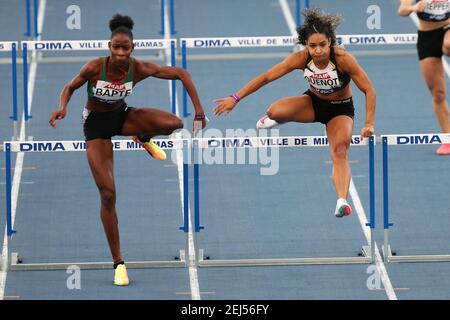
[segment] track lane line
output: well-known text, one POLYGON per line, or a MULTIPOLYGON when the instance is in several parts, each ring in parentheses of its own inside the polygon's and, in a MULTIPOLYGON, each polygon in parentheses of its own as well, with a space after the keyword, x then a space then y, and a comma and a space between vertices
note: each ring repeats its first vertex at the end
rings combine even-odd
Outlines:
MULTIPOLYGON (((201 300, 198 276, 198 271, 196 265, 196 253, 192 226, 193 224, 191 211, 188 207, 189 213, 188 250, 186 257, 185 258, 188 265, 191 294, 192 300, 201 300)), ((175 150, 178 174, 181 206, 182 210, 181 212, 183 217, 184 208, 183 195, 184 195, 183 178, 183 150, 175 150)), ((170 25, 168 1, 165 2, 164 27, 164 38, 170 40, 171 38, 170 31, 170 25)), ((171 81, 168 82, 169 87, 169 91, 171 99, 175 99, 176 111, 176 115, 180 117, 178 99, 175 92, 172 92, 171 81)), ((166 65, 170 65, 171 57, 171 50, 166 48, 165 51, 166 61, 166 65)), ((181 133, 174 133, 175 139, 181 139, 181 133)))

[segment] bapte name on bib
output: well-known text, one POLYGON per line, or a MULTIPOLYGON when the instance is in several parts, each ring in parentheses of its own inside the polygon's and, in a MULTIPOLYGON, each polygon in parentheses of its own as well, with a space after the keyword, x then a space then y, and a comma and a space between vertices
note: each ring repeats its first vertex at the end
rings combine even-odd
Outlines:
POLYGON ((103 57, 98 59, 102 60, 101 61, 101 71, 100 69, 99 77, 95 80, 88 81, 87 86, 87 91, 88 97, 95 98, 102 102, 112 104, 120 100, 124 99, 132 94, 134 74, 135 62, 134 58, 131 59, 128 72, 124 74, 123 80, 115 81, 110 81, 107 76, 107 68, 109 57, 103 57))
POLYGON ((132 81, 124 83, 113 83, 106 81, 98 80, 95 86, 92 87, 93 93, 92 91, 93 97, 106 102, 113 103, 119 100, 121 100, 132 94, 133 83, 132 81))

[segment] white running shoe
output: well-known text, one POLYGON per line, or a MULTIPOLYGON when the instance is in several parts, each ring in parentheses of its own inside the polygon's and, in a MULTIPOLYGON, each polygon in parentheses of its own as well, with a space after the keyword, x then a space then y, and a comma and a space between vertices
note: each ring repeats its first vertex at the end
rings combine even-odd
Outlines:
POLYGON ((345 199, 341 198, 340 197, 337 201, 337 203, 335 211, 335 216, 339 218, 350 215, 352 211, 351 207, 350 206, 345 199))
POLYGON ((265 115, 257 121, 256 128, 259 129, 269 129, 274 127, 278 125, 279 123, 274 120, 270 119, 267 115, 265 115))

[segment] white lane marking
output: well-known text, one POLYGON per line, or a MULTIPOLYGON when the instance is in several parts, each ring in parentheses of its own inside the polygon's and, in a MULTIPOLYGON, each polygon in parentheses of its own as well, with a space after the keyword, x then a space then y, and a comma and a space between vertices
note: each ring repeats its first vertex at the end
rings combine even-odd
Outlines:
MULTIPOLYGON (((376 242, 374 242, 375 250, 375 258, 374 256, 377 272, 380 277, 389 300, 398 300, 391 282, 386 269, 382 258, 379 252, 378 247, 376 242)), ((349 191, 358 217, 363 231, 368 244, 370 244, 371 241, 369 229, 366 225, 368 221, 358 193, 354 184, 353 179, 351 179, 349 191)))
MULTIPOLYGON (((192 300, 201 300, 199 286, 198 273, 196 265, 196 255, 192 225, 192 216, 190 208, 188 208, 189 212, 188 250, 187 256, 185 258, 188 264, 189 272, 189 276, 192 300)), ((176 154, 178 175, 182 213, 184 212, 184 205, 183 198, 184 194, 183 179, 183 157, 182 150, 175 150, 176 154)), ((167 1, 165 2, 164 29, 165 29, 164 36, 165 39, 171 39, 170 30, 169 10, 167 1)), ((179 109, 178 100, 175 94, 172 90, 171 81, 169 81, 169 89, 172 99, 175 99, 177 117, 180 116, 179 109)), ((171 56, 171 49, 165 49, 165 54, 167 59, 166 64, 170 66, 171 56)), ((181 139, 181 133, 175 133, 175 139, 181 139)))
POLYGON ((296 23, 293 17, 292 13, 286 0, 279 0, 279 3, 281 8, 287 24, 290 32, 293 36, 297 36, 296 29, 296 23))

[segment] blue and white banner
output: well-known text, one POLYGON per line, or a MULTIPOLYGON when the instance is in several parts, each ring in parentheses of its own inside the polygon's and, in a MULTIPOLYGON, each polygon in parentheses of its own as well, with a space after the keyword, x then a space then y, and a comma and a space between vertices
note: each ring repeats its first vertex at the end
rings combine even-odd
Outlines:
POLYGON ((0 41, 0 52, 8 52, 12 51, 12 45, 15 44, 16 44, 16 48, 18 49, 18 43, 13 41, 0 41))
POLYGON ((348 45, 392 45, 417 44, 417 34, 361 34, 359 35, 338 35, 337 40, 339 44, 348 45))
MULTIPOLYGON (((154 139, 153 141, 162 148, 166 150, 175 150, 183 148, 183 142, 186 140, 190 148, 192 141, 197 141, 198 147, 202 149, 215 148, 262 148, 285 147, 321 147, 328 146, 328 140, 326 136, 296 136, 274 137, 232 137, 181 139, 154 139)), ((54 152, 85 151, 86 147, 85 141, 31 141, 27 142, 9 141, 3 142, 3 150, 6 150, 6 144, 10 144, 10 150, 13 152, 54 152)), ((382 142, 385 137, 389 145, 425 145, 446 144, 450 144, 450 133, 445 133, 435 134, 411 134, 383 135, 379 137, 382 142)), ((112 140, 114 150, 123 151, 142 150, 142 146, 131 140, 112 140)), ((366 146, 370 143, 368 138, 362 138, 358 135, 352 135, 351 146, 366 146)))
MULTIPOLYGON (((182 44, 184 40, 187 48, 233 48, 256 47, 291 47, 296 45, 297 41, 296 37, 288 36, 275 36, 273 37, 229 37, 207 38, 184 38, 180 40, 182 44)), ((417 40, 417 34, 368 34, 346 35, 338 35, 337 37, 338 43, 345 45, 393 45, 416 44, 417 40)))
POLYGON ((422 145, 445 144, 450 144, 450 133, 445 134, 409 134, 387 135, 383 135, 380 137, 382 142, 384 137, 385 139, 386 137, 388 145, 422 145))
POLYGON ((243 47, 273 47, 286 46, 293 47, 296 43, 296 38, 289 36, 276 36, 274 37, 232 37, 210 38, 188 38, 180 39, 181 43, 186 42, 186 48, 220 48, 243 47))
MULTIPOLYGON (((263 148, 286 147, 321 147, 328 146, 328 140, 326 136, 288 136, 286 137, 245 137, 223 138, 219 138, 215 139, 213 138, 193 139, 198 141, 199 148, 207 149, 208 148, 263 148)), ((353 135, 351 143, 352 146, 367 146, 369 143, 369 138, 362 138, 358 135, 353 135)))
MULTIPOLYGON (((183 148, 183 141, 187 142, 189 148, 192 144, 193 139, 198 142, 198 147, 202 149, 215 148, 259 148, 294 147, 321 147, 328 146, 328 140, 326 136, 288 136, 286 137, 254 137, 210 138, 180 139, 155 139, 153 140, 157 145, 166 150, 175 150, 183 148)), ((27 142, 9 141, 3 142, 3 150, 6 150, 6 144, 10 144, 10 148, 11 152, 67 152, 86 151, 86 141, 31 141, 27 142)), ((112 140, 113 149, 119 151, 123 151, 144 150, 139 144, 131 140, 112 140)), ((352 146, 367 146, 370 141, 366 138, 362 139, 357 135, 353 135, 351 143, 352 146)))
MULTIPOLYGON (((24 142, 12 141, 3 143, 3 150, 6 150, 6 144, 9 143, 11 152, 77 152, 86 151, 86 141, 34 141, 24 142)), ((134 151, 143 150, 143 147, 139 144, 131 140, 112 140, 113 149, 119 151, 134 151)), ((182 149, 183 144, 183 140, 179 139, 154 139, 153 141, 162 148, 168 150, 182 149)))
MULTIPOLYGON (((108 50, 108 44, 109 40, 55 40, 53 41, 48 40, 44 41, 21 41, 21 47, 23 48, 25 43, 28 50, 33 51, 85 51, 108 50)), ((176 47, 176 41, 167 39, 135 39, 134 42, 135 50, 157 50, 166 49, 171 47, 171 41, 173 41, 176 47)))
MULTIPOLYGON (((277 36, 269 37, 265 36, 263 37, 229 37, 207 38, 186 38, 180 39, 181 43, 185 40, 187 48, 234 48, 257 47, 292 47, 298 44, 296 37, 288 36, 277 36)), ((108 44, 109 40, 47 40, 43 41, 21 41, 21 47, 27 45, 28 50, 35 51, 81 51, 108 50, 108 44)), ((417 40, 417 34, 373 34, 339 35, 337 37, 338 43, 345 45, 393 45, 416 44, 417 40)), ((170 48, 173 41, 176 47, 177 45, 176 41, 168 39, 136 39, 134 42, 136 50, 160 50, 170 48)), ((5 41, 0 43, 0 51, 11 51, 11 45, 18 42, 5 41)))

